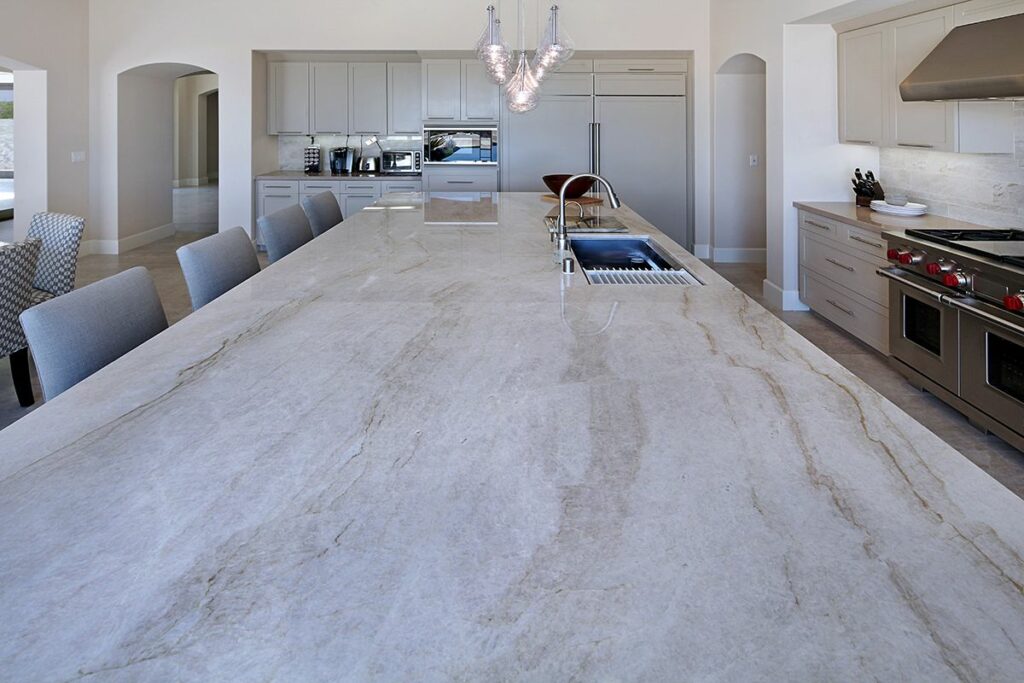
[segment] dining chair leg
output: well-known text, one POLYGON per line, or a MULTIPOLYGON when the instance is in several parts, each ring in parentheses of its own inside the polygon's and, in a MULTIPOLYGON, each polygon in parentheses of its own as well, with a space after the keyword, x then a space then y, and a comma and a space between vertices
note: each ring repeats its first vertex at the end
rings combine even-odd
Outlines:
POLYGON ((31 378, 29 368, 28 348, 10 354, 10 360, 12 376, 15 389, 19 402, 22 407, 28 407, 34 404, 35 400, 31 383, 31 378))

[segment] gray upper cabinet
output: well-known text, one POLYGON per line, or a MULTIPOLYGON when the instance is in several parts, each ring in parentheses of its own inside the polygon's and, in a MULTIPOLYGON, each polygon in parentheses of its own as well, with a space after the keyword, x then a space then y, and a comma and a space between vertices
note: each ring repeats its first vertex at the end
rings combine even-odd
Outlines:
POLYGON ((439 60, 424 60, 421 67, 422 87, 422 113, 424 121, 457 121, 461 115, 461 61, 456 59, 443 59, 439 60))
POLYGON ((383 62, 377 63, 349 63, 349 134, 386 134, 388 119, 387 90, 387 64, 383 62))
POLYGON ((971 0, 955 6, 955 25, 960 26, 1024 13, 1024 0, 971 0))
POLYGON ((887 65, 886 30, 881 26, 875 26, 839 35, 839 46, 840 138, 842 142, 881 145, 887 140, 885 121, 887 84, 891 81, 886 77, 887 65))
POLYGON ((333 62, 335 63, 310 63, 311 93, 311 110, 312 114, 311 129, 314 134, 346 134, 349 130, 349 67, 347 63, 333 62))
POLYGON ((892 115, 891 129, 896 146, 955 151, 956 104, 949 102, 903 102, 899 95, 899 85, 942 40, 953 27, 954 9, 950 7, 912 16, 892 22, 893 73, 894 77, 890 90, 895 96, 895 106, 891 109, 892 115))
POLYGON ((461 64, 462 81, 461 94, 461 107, 462 119, 466 121, 498 121, 499 115, 499 87, 491 81, 483 64, 476 60, 463 60, 461 64))
POLYGON ((304 62, 275 62, 270 64, 268 75, 268 133, 272 135, 308 135, 310 128, 310 77, 309 64, 304 62))
POLYGON ((421 97, 421 65, 417 63, 388 63, 388 134, 420 134, 422 130, 421 97))

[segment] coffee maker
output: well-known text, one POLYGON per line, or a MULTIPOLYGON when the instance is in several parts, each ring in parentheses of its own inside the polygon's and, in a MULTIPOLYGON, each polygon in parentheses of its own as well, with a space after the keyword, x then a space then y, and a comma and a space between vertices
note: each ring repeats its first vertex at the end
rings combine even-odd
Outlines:
POLYGON ((339 147, 330 150, 330 167, 332 175, 347 175, 352 174, 355 169, 355 158, 354 149, 347 147, 339 147))

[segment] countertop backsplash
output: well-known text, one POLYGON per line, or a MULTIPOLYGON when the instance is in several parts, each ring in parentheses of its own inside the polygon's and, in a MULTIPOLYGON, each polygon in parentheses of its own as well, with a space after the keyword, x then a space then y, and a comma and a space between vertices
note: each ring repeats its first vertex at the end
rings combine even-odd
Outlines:
POLYGON ((987 155, 957 154, 899 148, 884 148, 880 150, 880 178, 887 193, 904 193, 912 200, 927 204, 931 213, 987 226, 1024 228, 1024 102, 1016 102, 1014 106, 1015 122, 1015 155, 987 155))
MULTIPOLYGON (((304 170, 304 148, 310 145, 309 136, 278 136, 279 170, 304 170)), ((314 144, 320 146, 322 167, 326 169, 329 164, 329 153, 332 148, 341 147, 359 147, 362 141, 369 140, 371 136, 346 135, 320 135, 315 137, 314 144)), ((394 135, 392 136, 379 136, 378 142, 383 150, 422 150, 422 135, 394 135)), ((362 156, 379 156, 381 150, 374 143, 367 147, 363 147, 362 156)))

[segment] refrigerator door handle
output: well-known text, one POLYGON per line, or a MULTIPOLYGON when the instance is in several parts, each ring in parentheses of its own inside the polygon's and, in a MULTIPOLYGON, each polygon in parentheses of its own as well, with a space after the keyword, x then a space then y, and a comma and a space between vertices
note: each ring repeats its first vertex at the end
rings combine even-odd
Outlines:
POLYGON ((600 123, 590 123, 591 130, 590 153, 590 172, 596 174, 600 174, 600 123))

